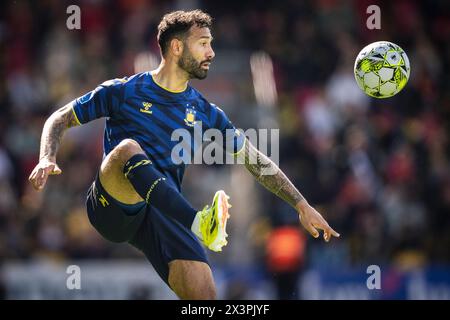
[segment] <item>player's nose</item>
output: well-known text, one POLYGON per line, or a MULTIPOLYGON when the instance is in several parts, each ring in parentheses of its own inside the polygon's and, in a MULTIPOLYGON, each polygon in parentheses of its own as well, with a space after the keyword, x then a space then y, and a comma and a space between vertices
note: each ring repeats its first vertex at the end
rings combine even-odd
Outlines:
POLYGON ((211 60, 215 57, 215 53, 213 49, 211 47, 209 51, 208 51, 206 56, 208 60, 211 60))

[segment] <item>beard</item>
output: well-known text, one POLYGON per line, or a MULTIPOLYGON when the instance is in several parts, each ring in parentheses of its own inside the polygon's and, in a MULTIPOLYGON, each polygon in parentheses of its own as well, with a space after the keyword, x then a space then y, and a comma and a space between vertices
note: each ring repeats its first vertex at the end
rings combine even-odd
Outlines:
POLYGON ((197 79, 201 80, 206 78, 207 76, 208 70, 201 67, 203 63, 207 62, 211 62, 211 60, 207 60, 199 62, 195 60, 190 51, 186 46, 185 50, 183 50, 183 54, 182 55, 178 61, 178 66, 182 69, 187 72, 191 80, 192 79, 197 79))

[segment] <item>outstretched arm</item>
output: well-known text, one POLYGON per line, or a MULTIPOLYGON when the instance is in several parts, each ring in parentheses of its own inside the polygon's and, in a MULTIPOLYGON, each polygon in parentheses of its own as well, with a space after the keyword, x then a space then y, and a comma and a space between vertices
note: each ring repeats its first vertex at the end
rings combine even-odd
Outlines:
POLYGON ((246 139, 244 149, 236 157, 240 157, 248 170, 256 179, 261 184, 270 191, 278 196, 292 206, 298 212, 300 221, 306 230, 315 238, 319 237, 319 233, 317 229, 324 230, 324 239, 328 242, 332 236, 339 237, 339 234, 331 228, 319 212, 309 205, 307 201, 276 164, 252 145, 249 140, 246 139))
POLYGON ((46 121, 43 130, 41 138, 39 162, 29 176, 29 180, 36 190, 41 190, 44 186, 49 175, 59 174, 62 172, 56 163, 56 156, 60 141, 64 133, 68 128, 79 125, 79 124, 73 112, 72 104, 68 104, 53 113, 46 121))

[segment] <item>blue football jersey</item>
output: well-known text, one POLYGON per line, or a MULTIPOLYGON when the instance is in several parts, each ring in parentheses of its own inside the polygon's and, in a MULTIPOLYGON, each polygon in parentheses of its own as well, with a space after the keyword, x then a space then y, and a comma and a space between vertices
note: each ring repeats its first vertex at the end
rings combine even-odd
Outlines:
MULTIPOLYGON (((197 90, 188 85, 184 91, 178 92, 169 91, 156 83, 149 72, 143 72, 127 78, 110 80, 103 83, 93 90, 73 101, 73 111, 79 123, 83 124, 98 118, 106 117, 106 122, 104 134, 104 152, 105 156, 124 139, 129 138, 137 141, 158 170, 166 176, 180 190, 182 180, 186 166, 186 162, 174 161, 171 150, 181 141, 173 139, 172 133, 177 129, 186 129, 193 137, 195 128, 201 128, 202 133, 209 129, 216 129, 220 131, 225 140, 224 147, 234 153, 241 151, 244 145, 245 136, 239 133, 223 111, 213 104, 208 102, 197 90)), ((190 143, 191 151, 193 156, 195 143, 190 143)))

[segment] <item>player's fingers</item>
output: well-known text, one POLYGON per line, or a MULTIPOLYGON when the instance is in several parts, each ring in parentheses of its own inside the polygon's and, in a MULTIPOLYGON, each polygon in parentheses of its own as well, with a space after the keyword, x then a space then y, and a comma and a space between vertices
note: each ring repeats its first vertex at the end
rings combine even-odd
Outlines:
POLYGON ((314 238, 318 238, 319 237, 319 233, 317 229, 310 223, 305 226, 307 230, 314 238))
POLYGON ((35 169, 31 176, 31 180, 30 180, 34 188, 37 190, 39 189, 39 180, 42 173, 43 169, 39 168, 40 169, 35 169))
POLYGON ((44 168, 46 169, 41 169, 41 173, 39 175, 38 173, 37 186, 39 190, 42 189, 45 184, 49 173, 52 169, 53 168, 44 168))
POLYGON ((31 173, 30 172, 29 178, 28 178, 30 182, 33 182, 35 179, 37 170, 35 167, 31 173))
POLYGON ((44 169, 44 173, 42 177, 41 182, 40 188, 41 190, 44 186, 47 180, 49 175, 51 175, 54 167, 52 166, 44 169))
POLYGON ((327 226, 324 230, 324 238, 327 243, 331 238, 331 236, 338 237, 341 235, 338 233, 328 225, 327 226))
POLYGON ((36 176, 36 184, 38 185, 40 184, 42 180, 44 175, 45 175, 45 169, 43 168, 39 168, 37 173, 36 176))
POLYGON ((29 179, 30 182, 34 189, 35 188, 36 190, 36 170, 32 170, 34 171, 30 174, 29 179))
POLYGON ((40 182, 42 178, 41 178, 43 173, 43 169, 38 169, 38 170, 34 179, 34 185, 36 189, 39 189, 39 186, 41 182, 40 182))
POLYGON ((326 221, 321 219, 319 221, 312 223, 313 227, 317 229, 322 230, 324 231, 323 235, 323 239, 327 242, 330 240, 331 236, 331 228, 326 221))
POLYGON ((329 226, 330 232, 330 234, 335 237, 340 237, 340 234, 330 227, 329 226))
POLYGON ((325 231, 324 229, 323 237, 325 241, 325 242, 329 242, 329 241, 331 237, 330 232, 327 228, 325 231))

